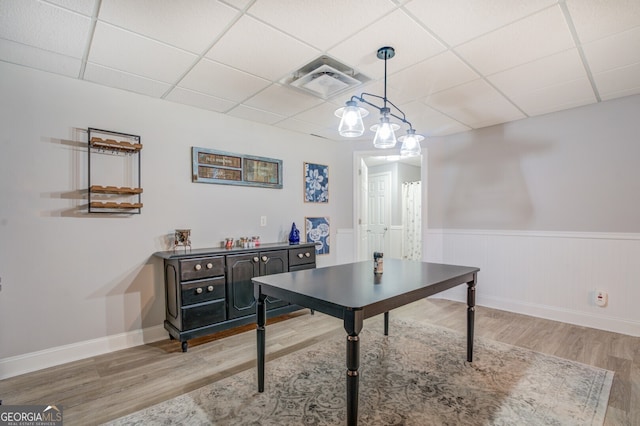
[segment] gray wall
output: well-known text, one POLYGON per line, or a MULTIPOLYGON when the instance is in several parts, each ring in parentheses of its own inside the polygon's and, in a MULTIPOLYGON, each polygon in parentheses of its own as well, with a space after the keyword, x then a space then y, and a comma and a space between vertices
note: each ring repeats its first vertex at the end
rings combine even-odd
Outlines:
POLYGON ((427 139, 428 159, 428 228, 500 229, 609 232, 640 232, 640 94, 610 101, 450 136, 427 139))
MULTIPOLYGON (((293 220, 304 231, 304 216, 329 216, 333 241, 338 228, 352 228, 352 158, 343 154, 344 144, 299 134, 214 113, 0 62, 0 259, 0 359, 162 325, 164 314, 162 263, 151 254, 168 248, 175 228, 191 228, 193 248, 217 246, 225 237, 260 235, 263 242, 285 241, 293 220), (85 129, 91 127, 142 135, 142 214, 123 217, 86 214, 87 157, 85 129), (272 189, 191 183, 191 146, 283 159, 284 189, 272 189), (303 202, 303 162, 315 162, 330 166, 330 202, 322 205, 303 202), (260 227, 260 216, 267 216, 267 226, 260 227)), ((335 263, 337 248, 333 245, 329 255, 318 256, 319 267, 335 263)))

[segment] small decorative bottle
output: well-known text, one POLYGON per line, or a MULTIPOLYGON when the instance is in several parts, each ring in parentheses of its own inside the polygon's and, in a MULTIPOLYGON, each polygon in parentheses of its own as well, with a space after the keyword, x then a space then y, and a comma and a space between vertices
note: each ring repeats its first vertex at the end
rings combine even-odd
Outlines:
POLYGON ((383 253, 381 252, 375 252, 373 253, 374 263, 374 274, 382 274, 383 272, 383 253))
POLYGON ((299 244, 300 240, 299 230, 297 228, 295 224, 295 222, 293 222, 289 236, 289 242, 292 246, 293 245, 299 244))

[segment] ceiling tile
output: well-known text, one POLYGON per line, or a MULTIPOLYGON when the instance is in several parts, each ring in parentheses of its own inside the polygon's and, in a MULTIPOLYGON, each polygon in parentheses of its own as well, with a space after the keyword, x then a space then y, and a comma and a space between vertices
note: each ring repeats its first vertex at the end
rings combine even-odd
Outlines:
POLYGON ((640 25, 640 2, 636 0, 566 0, 566 4, 577 33, 581 43, 586 43, 636 27, 640 25))
POLYGON ((171 87, 168 84, 134 75, 94 64, 88 62, 84 74, 86 80, 108 86, 122 89, 155 97, 160 97, 171 87))
POLYGON ((407 115, 408 119, 417 133, 422 135, 427 138, 433 136, 440 136, 470 130, 469 127, 440 112, 433 109, 425 104, 424 101, 414 101, 401 106, 407 115))
POLYGON ((11 41, 0 39, 0 57, 4 61, 62 75, 77 78, 79 74, 81 65, 81 60, 77 58, 73 58, 11 41))
POLYGON ((255 108, 272 112, 284 116, 291 116, 319 104, 323 102, 321 99, 294 90, 280 85, 271 85, 271 86, 257 94, 243 103, 244 105, 255 108))
POLYGON ((238 15, 238 11, 217 1, 204 0, 110 0, 102 2, 100 13, 100 20, 143 35, 152 39, 196 53, 203 54, 222 33, 238 15))
POLYGON ((97 7, 100 2, 96 0, 45 0, 49 3, 52 3, 73 11, 83 14, 87 16, 92 16, 94 11, 97 7))
POLYGON ((318 105, 310 108, 292 117, 298 120, 315 124, 321 127, 331 126, 334 125, 337 129, 340 119, 334 115, 335 110, 345 105, 343 104, 336 104, 324 102, 324 103, 318 105))
POLYGON ((640 93, 640 63, 635 64, 593 75, 600 95, 602 99, 611 99, 623 96, 627 96, 640 93))
POLYGON ((511 100, 527 114, 530 116, 534 116, 585 105, 595 102, 596 98, 590 82, 586 76, 579 79, 550 86, 546 86, 539 89, 520 93, 510 96, 511 100))
POLYGON ((245 9, 248 5, 254 1, 255 0, 219 0, 222 2, 226 4, 239 10, 241 10, 245 9))
POLYGON ((478 128, 519 119, 526 117, 523 113, 483 80, 476 80, 432 95, 428 100, 428 105, 437 110, 472 128, 478 128))
POLYGON ((224 65, 203 58, 181 81, 178 86, 221 98, 239 102, 246 99, 267 87, 272 83, 269 81, 224 65))
POLYGON ((502 0, 458 0, 434 1, 414 0, 406 5, 406 8, 447 43, 451 46, 455 46, 478 36, 489 32, 557 3, 557 0, 530 0, 524 1, 502 0))
POLYGON ((411 94, 413 99, 422 98, 436 92, 480 78, 478 74, 472 70, 462 61, 450 51, 438 55, 390 76, 388 80, 389 85, 402 92, 411 94))
POLYGON ((583 50, 593 73, 600 73, 606 71, 640 62, 640 26, 630 30, 620 33, 583 45, 583 50))
POLYGON ((514 96, 520 94, 532 92, 550 86, 557 85, 561 83, 586 78, 587 74, 577 49, 571 49, 537 60, 488 76, 487 79, 507 96, 514 96))
POLYGON ((111 25, 99 22, 96 27, 91 50, 88 60, 97 64, 160 81, 171 83, 175 82, 196 60, 196 56, 183 51, 144 37, 115 27, 111 25))
POLYGON ((228 115, 256 122, 267 124, 274 124, 284 119, 285 117, 274 113, 249 107, 243 105, 239 105, 239 106, 235 108, 228 112, 228 115))
POLYGON ((329 54, 342 61, 371 78, 384 78, 384 61, 376 57, 378 49, 385 46, 392 46, 395 50, 395 56, 387 61, 387 68, 389 74, 400 70, 444 51, 445 47, 432 36, 429 32, 412 20, 402 10, 397 10, 373 25, 367 27, 329 51, 329 54), (394 31, 384 31, 388 28, 394 31))
POLYGON ((556 6, 543 11, 464 44, 455 49, 464 58, 475 68, 484 74, 491 74, 565 50, 576 47, 560 7, 556 6))
POLYGON ((222 113, 227 111, 234 107, 237 103, 204 94, 181 88, 174 88, 165 98, 167 100, 193 106, 195 107, 222 113))
POLYGON ((238 21, 213 47, 206 56, 211 59, 270 80, 279 80, 297 68, 302 66, 311 61, 320 55, 320 51, 316 50, 273 28, 250 17, 245 16, 238 21))
POLYGON ((367 26, 393 10, 394 5, 387 0, 326 0, 313 2, 294 0, 271 0, 267 2, 258 0, 247 12, 266 23, 310 44, 316 48, 324 51, 351 36, 363 27, 367 26))
POLYGON ((91 19, 87 17, 50 4, 32 0, 2 0, 0 12, 0 37, 9 40, 76 58, 82 58, 89 35, 91 19))

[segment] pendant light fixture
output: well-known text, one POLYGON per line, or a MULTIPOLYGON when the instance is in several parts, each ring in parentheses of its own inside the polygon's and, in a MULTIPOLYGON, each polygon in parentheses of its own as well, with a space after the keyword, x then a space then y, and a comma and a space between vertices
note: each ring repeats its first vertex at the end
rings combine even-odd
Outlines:
POLYGON ((352 96, 350 100, 346 102, 346 106, 335 111, 335 115, 341 119, 338 130, 340 135, 346 137, 360 137, 364 132, 364 126, 362 118, 368 115, 368 110, 358 105, 358 101, 377 109, 380 114, 380 122, 370 128, 375 132, 374 147, 384 149, 393 148, 398 140, 402 141, 401 156, 408 156, 419 155, 421 152, 420 143, 425 137, 416 134, 411 124, 406 118, 405 114, 387 98, 387 60, 394 57, 395 51, 393 47, 386 46, 377 50, 377 57, 384 61, 384 96, 367 93, 362 93, 358 96, 352 96), (408 125, 407 134, 396 139, 395 131, 401 127, 397 124, 390 121, 392 117, 408 125), (381 107, 365 99, 365 96, 381 99, 383 103, 381 107), (393 112, 386 104, 394 108, 393 112))

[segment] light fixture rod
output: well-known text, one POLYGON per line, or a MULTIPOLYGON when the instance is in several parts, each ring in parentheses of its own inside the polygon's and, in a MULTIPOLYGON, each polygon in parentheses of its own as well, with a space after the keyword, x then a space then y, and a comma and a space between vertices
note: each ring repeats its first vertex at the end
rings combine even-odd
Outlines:
POLYGON ((393 57, 395 53, 394 49, 390 47, 384 47, 378 50, 378 58, 382 54, 384 57, 384 97, 383 99, 384 105, 383 105, 386 109, 387 99, 387 61, 389 57, 393 57))
POLYGON ((407 120, 404 112, 389 100, 382 97, 378 95, 373 94, 364 92, 359 96, 354 95, 349 99, 352 101, 356 100, 360 102, 364 103, 375 108, 379 110, 382 108, 368 101, 363 98, 365 95, 381 99, 385 102, 385 108, 387 102, 397 110, 403 116, 401 117, 389 111, 389 115, 399 120, 408 125, 411 130, 413 128, 411 123, 407 120))

